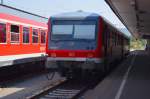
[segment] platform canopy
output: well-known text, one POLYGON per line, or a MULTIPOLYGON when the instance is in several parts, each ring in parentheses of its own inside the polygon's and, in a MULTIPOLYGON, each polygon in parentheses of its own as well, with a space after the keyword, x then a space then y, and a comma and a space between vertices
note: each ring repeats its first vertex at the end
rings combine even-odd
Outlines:
POLYGON ((150 0, 105 0, 109 5, 111 8, 119 18, 129 30, 131 32, 133 36, 138 37, 146 38, 150 38, 150 0))

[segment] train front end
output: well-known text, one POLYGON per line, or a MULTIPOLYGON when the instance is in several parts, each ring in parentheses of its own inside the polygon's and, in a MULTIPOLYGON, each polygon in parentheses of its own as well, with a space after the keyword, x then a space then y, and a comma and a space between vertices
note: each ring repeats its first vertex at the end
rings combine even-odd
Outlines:
POLYGON ((100 21, 100 17, 96 14, 87 13, 83 12, 75 12, 73 13, 67 13, 59 15, 53 16, 49 19, 49 25, 48 23, 49 28, 47 44, 47 52, 48 56, 47 60, 46 67, 52 69, 58 69, 60 72, 62 76, 67 76, 71 77, 79 75, 90 74, 99 70, 102 67, 99 65, 102 61, 101 47, 102 43, 101 40, 100 21))

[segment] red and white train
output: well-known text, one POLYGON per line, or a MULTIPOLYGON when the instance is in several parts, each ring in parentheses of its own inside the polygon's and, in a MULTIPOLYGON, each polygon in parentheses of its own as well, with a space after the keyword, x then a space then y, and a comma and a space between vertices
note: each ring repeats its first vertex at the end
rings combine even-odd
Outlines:
MULTIPOLYGON (((47 24, 45 23, 39 22, 32 20, 24 18, 21 18, 21 17, 8 14, 4 13, 0 13, 0 61, 4 62, 5 61, 9 60, 13 60, 25 58, 30 57, 34 57, 38 56, 42 54, 45 54, 46 36, 47 32, 47 24)), ((9 65, 11 65, 10 63, 9 65)))
POLYGON ((99 15, 94 13, 80 12, 71 12, 69 13, 65 13, 50 17, 48 25, 48 33, 47 38, 46 53, 48 54, 47 63, 47 67, 50 68, 58 68, 61 70, 61 74, 64 76, 70 75, 70 74, 74 76, 75 73, 75 75, 87 73, 93 74, 91 73, 98 74, 109 70, 109 64, 113 63, 114 61, 122 59, 125 55, 129 53, 129 38, 112 26, 112 25, 99 15))
POLYGON ((19 64, 32 62, 37 61, 41 61, 45 59, 44 56, 45 58, 46 53, 45 53, 47 29, 47 24, 30 19, 25 18, 6 13, 0 13, 0 67, 10 67, 10 65, 15 65, 19 64))

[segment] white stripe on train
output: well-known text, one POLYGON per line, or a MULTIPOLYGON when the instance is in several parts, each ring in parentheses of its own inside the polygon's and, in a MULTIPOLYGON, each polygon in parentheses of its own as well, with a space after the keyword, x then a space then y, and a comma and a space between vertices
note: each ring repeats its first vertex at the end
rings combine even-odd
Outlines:
POLYGON ((36 28, 48 29, 46 28, 48 27, 45 27, 33 25, 20 22, 13 21, 4 19, 0 19, 1 22, 6 22, 14 24, 22 25, 31 27, 36 28))

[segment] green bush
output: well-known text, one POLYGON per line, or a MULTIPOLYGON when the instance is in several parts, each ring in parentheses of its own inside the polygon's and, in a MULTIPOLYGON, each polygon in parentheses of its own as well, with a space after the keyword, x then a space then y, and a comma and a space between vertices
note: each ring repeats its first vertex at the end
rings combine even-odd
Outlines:
POLYGON ((147 41, 143 39, 139 39, 131 38, 130 43, 130 49, 135 50, 144 50, 145 48, 146 42, 147 41))

